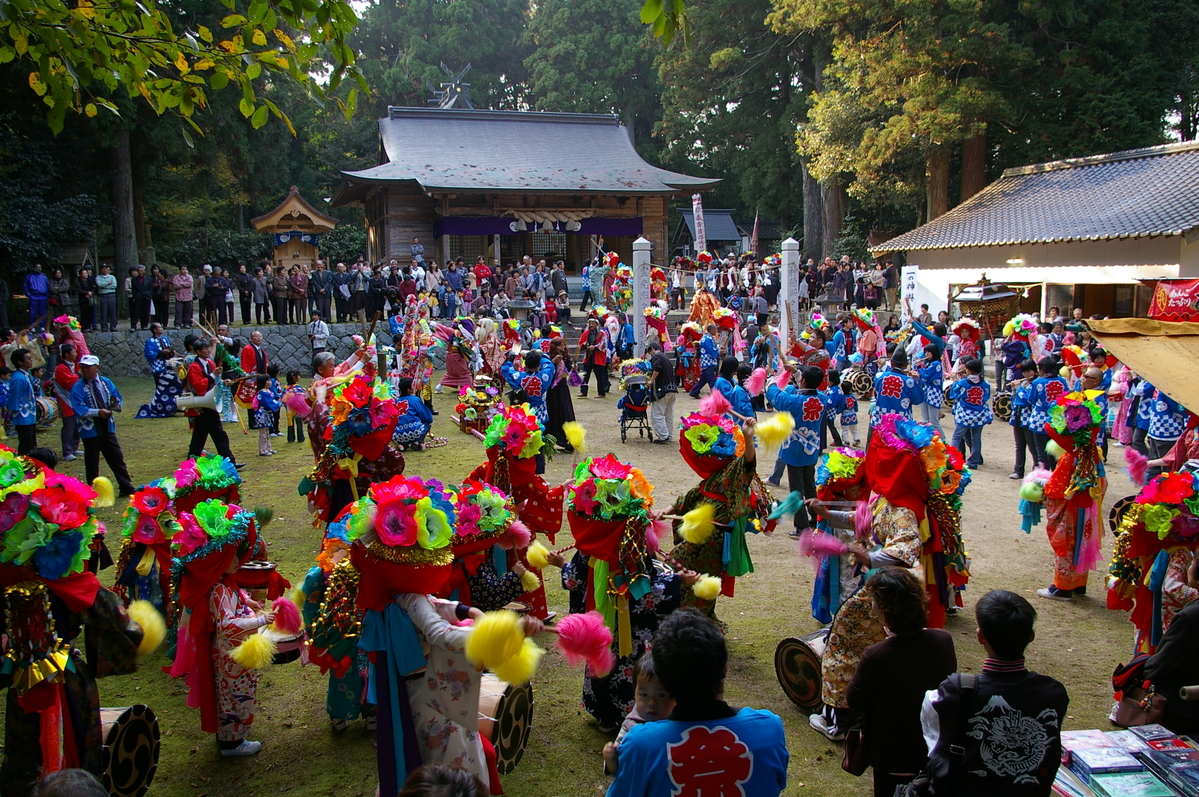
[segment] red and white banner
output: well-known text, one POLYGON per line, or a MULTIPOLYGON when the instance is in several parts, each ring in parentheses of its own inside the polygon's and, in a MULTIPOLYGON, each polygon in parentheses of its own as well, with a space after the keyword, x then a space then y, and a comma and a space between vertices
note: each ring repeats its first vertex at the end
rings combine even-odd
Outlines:
POLYGON ((759 212, 755 211, 755 218, 751 236, 750 247, 753 257, 757 258, 759 254, 759 212))
POLYGON ((702 197, 701 193, 697 193, 692 196, 695 236, 695 248, 697 254, 707 250, 706 230, 704 222, 703 212, 702 197))
POLYGON ((1149 311, 1149 318, 1166 321, 1199 321, 1199 279, 1188 279, 1186 280, 1162 280, 1157 283, 1149 311))

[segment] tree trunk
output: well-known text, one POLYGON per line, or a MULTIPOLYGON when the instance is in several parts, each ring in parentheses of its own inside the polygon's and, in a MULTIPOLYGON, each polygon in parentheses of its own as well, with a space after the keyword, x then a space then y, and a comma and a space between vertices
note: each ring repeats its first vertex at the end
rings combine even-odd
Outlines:
POLYGON ((238 225, 240 234, 245 234, 244 215, 244 205, 240 204, 238 206, 238 225))
POLYGON ((961 154, 960 198, 958 202, 963 202, 982 190, 986 184, 986 137, 985 132, 963 141, 961 154))
POLYGON ((823 212, 821 240, 822 240, 822 257, 831 257, 842 230, 845 214, 846 190, 839 178, 832 178, 820 184, 823 212))
POLYGON ((135 229, 134 201, 129 130, 118 128, 116 135, 116 144, 112 150, 112 199, 115 213, 114 224, 115 275, 117 279, 118 317, 128 298, 124 291, 124 279, 137 263, 137 245, 135 229))
POLYGON ((142 160, 140 151, 139 158, 131 160, 132 199, 138 262, 150 265, 146 256, 146 251, 153 245, 145 222, 144 205, 144 171, 141 167, 142 160))
POLYGON ((949 154, 945 149, 937 147, 929 150, 926 154, 926 204, 928 209, 927 220, 932 221, 948 211, 948 202, 949 154))
POLYGON ((823 213, 820 186, 817 180, 812 177, 804 160, 802 164, 803 190, 803 228, 804 232, 803 253, 808 257, 819 258, 823 250, 822 245, 821 233, 823 213))

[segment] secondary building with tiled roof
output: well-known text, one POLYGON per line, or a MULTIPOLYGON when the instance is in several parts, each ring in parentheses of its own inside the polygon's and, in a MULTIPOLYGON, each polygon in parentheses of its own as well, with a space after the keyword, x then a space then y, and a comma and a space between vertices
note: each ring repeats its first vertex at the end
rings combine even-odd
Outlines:
POLYGON ((1199 277, 1199 142, 1180 143, 1008 169, 988 187, 933 221, 872 247, 876 256, 903 251, 909 263, 921 266, 917 301, 942 309, 958 287, 976 282, 983 273, 992 281, 1020 287, 1027 295, 1023 310, 1082 307, 1087 315, 1145 315, 1155 279, 1199 277))
POLYGON ((574 269, 590 256, 602 236, 605 248, 631 259, 631 242, 642 234, 654 243, 656 260, 667 256, 667 202, 715 187, 720 180, 687 176, 651 165, 636 151, 629 131, 615 115, 500 111, 448 108, 392 107, 380 122, 380 163, 371 169, 343 172, 332 206, 357 205, 365 207, 371 260, 408 259, 412 237, 437 244, 435 257, 464 256, 472 264, 478 255, 506 262, 526 254, 563 256, 574 269))

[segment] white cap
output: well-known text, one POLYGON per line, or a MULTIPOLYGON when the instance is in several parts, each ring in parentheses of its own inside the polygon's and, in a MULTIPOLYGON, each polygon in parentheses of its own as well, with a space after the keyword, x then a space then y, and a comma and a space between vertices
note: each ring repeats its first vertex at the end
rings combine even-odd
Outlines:
POLYGON ((100 360, 98 356, 90 354, 80 357, 80 365, 87 366, 97 366, 100 364, 100 360))

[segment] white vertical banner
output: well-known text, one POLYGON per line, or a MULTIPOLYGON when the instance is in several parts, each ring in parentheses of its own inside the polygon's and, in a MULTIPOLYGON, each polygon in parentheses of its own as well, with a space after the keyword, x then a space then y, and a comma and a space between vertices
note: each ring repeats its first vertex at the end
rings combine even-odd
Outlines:
POLYGON ((780 291, 778 305, 780 318, 778 328, 781 350, 785 352, 789 351, 794 337, 802 326, 798 314, 799 254, 799 242, 790 236, 781 245, 780 291))
POLYGON ((638 237, 633 244, 633 274, 634 278, 632 304, 629 320, 634 326, 634 356, 639 357, 643 356, 646 336, 645 311, 651 304, 651 242, 644 237, 638 237))
POLYGON ((695 232, 695 245, 697 253, 707 251, 706 229, 704 221, 702 199, 702 194, 697 193, 692 195, 693 213, 695 232))
POLYGON ((903 313, 905 320, 913 316, 918 284, 918 274, 919 266, 914 264, 902 266, 901 277, 901 304, 904 309, 903 313))

